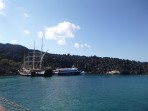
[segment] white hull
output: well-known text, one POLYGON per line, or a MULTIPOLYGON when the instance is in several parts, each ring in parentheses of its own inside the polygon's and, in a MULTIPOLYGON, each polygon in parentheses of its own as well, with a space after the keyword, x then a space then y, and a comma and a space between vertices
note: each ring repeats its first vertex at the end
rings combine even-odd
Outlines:
POLYGON ((37 69, 39 70, 31 70, 27 72, 23 70, 22 71, 18 71, 20 75, 25 76, 52 76, 52 72, 51 72, 48 70, 43 70, 37 69))
POLYGON ((54 71, 55 75, 67 76, 74 75, 80 75, 81 74, 81 70, 80 72, 77 68, 59 68, 61 69, 57 69, 54 71))

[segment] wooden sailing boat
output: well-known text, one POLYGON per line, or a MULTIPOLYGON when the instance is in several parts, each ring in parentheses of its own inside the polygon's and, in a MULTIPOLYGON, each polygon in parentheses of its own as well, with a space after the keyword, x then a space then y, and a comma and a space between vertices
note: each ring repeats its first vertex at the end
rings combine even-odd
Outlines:
POLYGON ((42 66, 42 62, 44 57, 47 52, 47 50, 44 54, 42 50, 43 48, 43 36, 42 39, 42 43, 41 52, 38 51, 38 53, 35 49, 35 42, 34 45, 34 50, 30 52, 29 51, 27 55, 24 55, 24 62, 22 67, 20 71, 19 69, 19 74, 25 76, 52 76, 52 70, 50 70, 47 68, 43 68, 42 66))

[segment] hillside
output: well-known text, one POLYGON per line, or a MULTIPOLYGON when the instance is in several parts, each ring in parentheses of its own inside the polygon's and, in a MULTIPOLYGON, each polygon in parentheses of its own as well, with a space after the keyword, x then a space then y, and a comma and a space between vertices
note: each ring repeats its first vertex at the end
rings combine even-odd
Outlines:
POLYGON ((28 51, 28 49, 27 48, 20 45, 5 44, 1 44, 0 42, 0 59, 6 59, 15 60, 16 62, 20 62, 22 60, 24 53, 28 51))
MULTIPOLYGON (((116 70, 120 71, 122 75, 123 74, 148 74, 148 63, 146 62, 140 62, 127 60, 115 58, 104 57, 90 56, 92 57, 74 55, 66 54, 61 55, 59 54, 53 54, 47 53, 44 59, 43 64, 43 65, 47 67, 48 66, 52 67, 52 69, 54 69, 58 67, 72 67, 73 65, 83 71, 90 73, 104 74, 109 71, 116 70)), ((0 42, 0 74, 17 74, 17 71, 20 67, 23 61, 24 52, 25 53, 26 53, 30 50, 25 47, 20 45, 5 44, 1 44, 0 42)))

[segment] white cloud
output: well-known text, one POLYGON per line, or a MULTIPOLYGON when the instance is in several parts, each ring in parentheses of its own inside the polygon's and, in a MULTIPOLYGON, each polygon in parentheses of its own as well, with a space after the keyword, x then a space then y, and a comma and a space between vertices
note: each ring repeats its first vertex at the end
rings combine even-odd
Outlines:
POLYGON ((80 29, 80 27, 75 25, 75 24, 68 22, 64 22, 60 23, 56 26, 50 27, 46 29, 45 35, 46 39, 58 41, 56 42, 60 45, 65 45, 66 43, 66 39, 73 38, 75 37, 73 33, 74 31, 80 29))
POLYGON ((41 39, 43 36, 43 32, 41 31, 38 32, 38 37, 41 39))
POLYGON ((66 41, 64 40, 59 40, 56 42, 60 45, 65 45, 66 43, 66 41))
POLYGON ((6 6, 4 2, 2 1, 4 0, 0 0, 0 13, 1 15, 5 15, 6 14, 2 11, 4 10, 6 6))
POLYGON ((24 13, 25 18, 29 18, 29 15, 26 13, 24 13))
POLYGON ((85 43, 86 44, 74 43, 73 47, 78 48, 90 48, 91 46, 85 43))
POLYGON ((30 31, 29 30, 25 30, 24 33, 28 35, 30 34, 30 31))
POLYGON ((0 10, 6 9, 5 8, 5 2, 4 4, 3 0, 0 0, 0 10))
POLYGON ((80 44, 79 43, 75 43, 74 46, 76 48, 80 48, 80 44))
POLYGON ((91 46, 85 43, 84 46, 85 47, 90 48, 91 46))
POLYGON ((12 40, 12 43, 15 44, 18 42, 16 40, 12 40))

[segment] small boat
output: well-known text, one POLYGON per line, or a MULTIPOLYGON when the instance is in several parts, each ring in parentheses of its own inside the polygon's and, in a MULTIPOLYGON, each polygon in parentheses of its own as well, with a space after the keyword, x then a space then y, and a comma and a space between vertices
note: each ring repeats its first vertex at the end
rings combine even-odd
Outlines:
POLYGON ((112 75, 116 74, 120 74, 120 71, 114 70, 107 72, 107 74, 111 74, 112 75))
POLYGON ((38 76, 52 76, 53 73, 51 72, 53 71, 47 68, 43 68, 42 66, 42 62, 45 55, 47 51, 45 53, 35 51, 35 47, 34 46, 34 51, 28 52, 29 53, 25 56, 24 54, 24 62, 21 69, 18 71, 20 75, 25 76, 33 76, 31 77, 38 76))
POLYGON ((81 70, 80 72, 77 68, 57 68, 57 69, 53 71, 55 75, 64 76, 76 75, 80 75, 81 74, 81 70))

